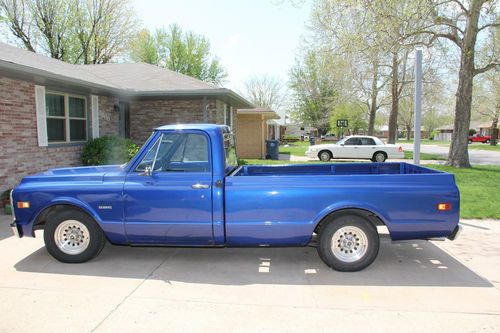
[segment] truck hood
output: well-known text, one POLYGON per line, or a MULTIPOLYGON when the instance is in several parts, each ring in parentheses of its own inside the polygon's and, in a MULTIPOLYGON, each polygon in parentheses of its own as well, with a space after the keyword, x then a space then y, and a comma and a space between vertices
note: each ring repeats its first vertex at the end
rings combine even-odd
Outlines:
POLYGON ((120 165, 108 165, 106 166, 73 167, 49 169, 48 171, 24 177, 21 183, 35 182, 54 181, 102 181, 104 176, 108 173, 123 171, 120 165))

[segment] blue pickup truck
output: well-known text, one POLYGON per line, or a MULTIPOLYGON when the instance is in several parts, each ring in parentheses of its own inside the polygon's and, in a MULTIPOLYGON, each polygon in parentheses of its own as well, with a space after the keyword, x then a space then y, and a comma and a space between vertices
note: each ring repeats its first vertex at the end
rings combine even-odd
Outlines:
POLYGON ((11 226, 18 236, 35 237, 35 230, 43 229, 46 248, 51 255, 62 262, 73 263, 85 262, 97 256, 107 240, 113 244, 216 247, 233 246, 304 246, 316 243, 319 256, 331 268, 342 271, 357 271, 373 263, 379 249, 377 226, 387 226, 392 240, 443 238, 454 239, 459 231, 459 192, 451 174, 405 163, 358 163, 291 165, 238 165, 233 136, 227 126, 201 124, 164 126, 156 129, 135 157, 125 165, 51 169, 46 172, 25 177, 11 193, 14 210, 14 221, 11 226))

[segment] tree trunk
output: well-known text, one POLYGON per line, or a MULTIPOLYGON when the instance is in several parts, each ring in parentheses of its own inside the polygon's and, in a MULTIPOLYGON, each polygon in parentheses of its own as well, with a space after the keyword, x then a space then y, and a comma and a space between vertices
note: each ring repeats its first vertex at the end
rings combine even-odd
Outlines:
POLYGON ((491 137, 490 144, 492 146, 496 146, 497 142, 498 134, 498 122, 500 114, 500 104, 497 104, 496 109, 495 115, 492 121, 491 137))
POLYGON ((447 163, 445 164, 460 168, 469 168, 470 166, 468 151, 468 140, 471 115, 472 95, 473 81, 475 68, 474 63, 475 47, 478 30, 478 21, 482 2, 479 0, 474 0, 471 3, 464 36, 461 47, 461 61, 459 75, 459 79, 456 98, 454 129, 450 146, 447 163))
POLYGON ((388 132, 388 143, 393 144, 396 142, 397 134, 397 123, 399 103, 398 96, 398 88, 399 84, 398 79, 399 81, 398 74, 398 54, 393 52, 392 57, 392 62, 391 85, 391 90, 392 94, 391 99, 392 103, 391 110, 389 117, 388 132))
POLYGON ((410 141, 411 139, 411 133, 412 127, 409 125, 406 126, 407 133, 406 137, 407 141, 410 141))
POLYGON ((368 127, 368 135, 373 137, 375 121, 377 109, 378 84, 378 69, 379 65, 377 60, 373 64, 373 72, 371 89, 370 104, 369 120, 368 127))

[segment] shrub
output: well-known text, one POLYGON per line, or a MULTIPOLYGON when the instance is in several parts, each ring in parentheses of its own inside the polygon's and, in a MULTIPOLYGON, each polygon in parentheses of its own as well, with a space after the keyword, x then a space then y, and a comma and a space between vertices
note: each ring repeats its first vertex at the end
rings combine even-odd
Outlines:
POLYGON ((474 129, 469 129, 469 136, 473 136, 473 135, 477 134, 477 131, 474 129))
POLYGON ((122 164, 129 161, 137 152, 139 148, 132 140, 118 137, 106 136, 90 140, 84 147, 81 156, 82 165, 97 165, 118 164, 122 164))

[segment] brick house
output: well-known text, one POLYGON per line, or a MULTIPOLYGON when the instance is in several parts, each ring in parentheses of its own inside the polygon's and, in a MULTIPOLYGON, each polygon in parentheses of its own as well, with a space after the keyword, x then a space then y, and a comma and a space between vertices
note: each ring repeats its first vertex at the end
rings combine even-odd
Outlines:
POLYGON ((72 65, 5 44, 0 43, 0 173, 0 192, 13 186, 25 175, 55 167, 80 165, 81 148, 89 139, 107 135, 128 137, 141 145, 155 127, 166 124, 179 123, 211 123, 226 124, 237 129, 236 108, 248 108, 254 106, 234 92, 178 73, 147 64, 72 65))

